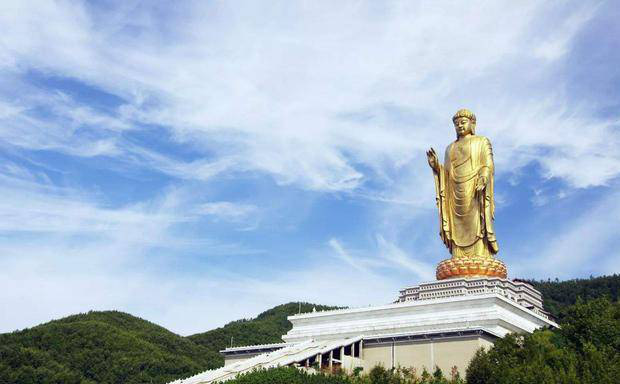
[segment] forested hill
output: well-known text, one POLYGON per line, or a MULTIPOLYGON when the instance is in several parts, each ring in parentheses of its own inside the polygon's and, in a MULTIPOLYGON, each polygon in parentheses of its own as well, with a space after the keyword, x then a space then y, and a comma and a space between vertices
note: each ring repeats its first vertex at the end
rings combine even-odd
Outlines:
POLYGON ((213 367, 219 362, 217 353, 196 344, 157 325, 122 312, 110 311, 75 315, 21 331, 0 335, 0 383, 151 383, 163 383, 194 372, 198 372, 208 367, 213 367))
POLYGON ((585 301, 603 297, 607 297, 614 302, 618 301, 620 290, 620 275, 614 273, 614 275, 598 277, 591 277, 588 279, 577 279, 562 281, 554 280, 539 281, 533 280, 524 280, 531 284, 542 293, 544 302, 545 309, 558 319, 562 319, 565 315, 567 307, 576 303, 579 298, 585 301))
MULTIPOLYGON (((299 312, 299 302, 281 305, 262 313, 255 318, 235 321, 215 330, 188 337, 182 337, 148 321, 118 311, 92 312, 76 315, 53 321, 28 329, 0 335, 0 383, 37 383, 80 384, 101 383, 163 383, 223 365, 223 360, 218 351, 226 347, 232 335, 236 345, 281 342, 281 336, 292 327, 285 317, 299 312)), ((334 308, 306 303, 301 303, 301 312, 310 312, 314 306, 319 310, 334 308)))

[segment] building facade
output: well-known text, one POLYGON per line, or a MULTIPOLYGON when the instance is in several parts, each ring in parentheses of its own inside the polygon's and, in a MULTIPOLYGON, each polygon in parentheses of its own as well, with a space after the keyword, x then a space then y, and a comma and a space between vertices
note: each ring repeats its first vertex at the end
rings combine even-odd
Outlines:
POLYGON ((415 369, 420 373, 424 370, 431 372, 437 367, 448 374, 456 369, 463 377, 467 366, 478 349, 490 347, 496 339, 511 333, 533 332, 536 328, 557 326, 542 309, 541 294, 528 284, 494 277, 445 280, 402 289, 398 301, 387 305, 314 312, 288 316, 293 328, 282 338, 285 343, 228 348, 220 352, 225 356, 226 366, 173 382, 177 384, 203 384, 230 380, 239 374, 262 368, 293 366, 313 372, 320 370, 329 371, 338 368, 349 372, 356 368, 369 372, 376 364, 389 368, 406 367, 415 369))
POLYGON ((427 282, 400 290, 400 294, 397 302, 413 301, 462 296, 480 295, 496 293, 525 307, 544 317, 550 319, 549 314, 543 309, 543 301, 541 293, 531 285, 523 281, 517 280, 513 280, 497 277, 479 277, 475 278, 459 278, 427 282))

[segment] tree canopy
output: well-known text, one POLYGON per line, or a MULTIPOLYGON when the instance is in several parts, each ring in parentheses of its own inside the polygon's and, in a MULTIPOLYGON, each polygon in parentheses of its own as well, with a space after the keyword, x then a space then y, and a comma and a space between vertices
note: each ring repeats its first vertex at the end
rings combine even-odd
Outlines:
MULTIPOLYGON (((246 319, 232 322, 218 329, 187 337, 180 336, 152 323, 125 313, 116 311, 92 312, 70 316, 28 329, 0 335, 0 383, 32 384, 115 383, 121 384, 146 383, 164 383, 224 365, 219 351, 227 346, 232 335, 238 345, 281 342, 281 335, 286 333, 292 326, 285 318, 299 311, 300 303, 290 303, 278 306, 260 314, 254 319, 246 319)), ((328 309, 333 307, 302 303, 301 310, 307 312, 313 309, 328 309)))
POLYGON ((610 302, 609 298, 600 298, 585 302, 580 300, 576 304, 565 309, 565 316, 560 329, 548 329, 538 330, 531 334, 517 335, 511 334, 496 341, 493 347, 487 351, 479 350, 467 368, 467 384, 508 384, 531 383, 549 384, 554 383, 607 384, 618 383, 620 376, 620 304, 610 302))

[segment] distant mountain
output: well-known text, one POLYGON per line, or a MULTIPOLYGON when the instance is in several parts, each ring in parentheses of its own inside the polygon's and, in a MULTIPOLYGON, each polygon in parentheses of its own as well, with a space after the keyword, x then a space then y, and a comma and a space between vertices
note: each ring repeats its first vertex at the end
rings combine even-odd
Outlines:
POLYGON ((555 318, 562 319, 565 315, 565 311, 567 307, 576 303, 579 298, 584 301, 588 301, 596 298, 607 297, 614 302, 618 301, 620 290, 620 275, 615 274, 610 276, 592 277, 585 279, 576 279, 563 281, 555 280, 524 280, 531 284, 542 293, 544 302, 545 309, 551 313, 555 318))

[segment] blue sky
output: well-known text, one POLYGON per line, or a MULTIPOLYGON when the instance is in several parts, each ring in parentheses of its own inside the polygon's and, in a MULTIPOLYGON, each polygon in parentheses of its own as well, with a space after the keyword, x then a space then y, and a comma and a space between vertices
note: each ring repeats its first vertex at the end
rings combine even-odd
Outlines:
POLYGON ((496 164, 496 233, 510 277, 563 279, 620 272, 620 183, 620 35, 618 2, 346 2, 63 2, 3 1, 0 5, 0 245, 0 332, 22 328, 86 310, 119 309, 151 320, 183 335, 203 331, 289 301, 358 306, 392 302, 401 287, 433 279, 436 262, 449 256, 438 237, 433 182, 424 154, 431 145, 440 152, 455 138, 450 116, 461 107, 471 108, 478 117, 477 132, 492 139, 496 164))

